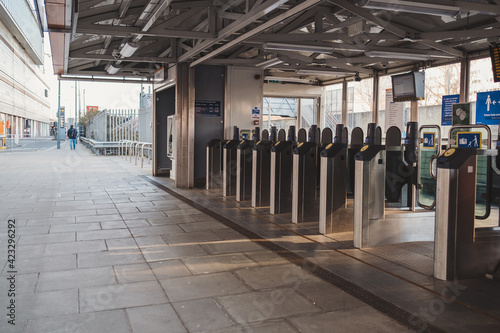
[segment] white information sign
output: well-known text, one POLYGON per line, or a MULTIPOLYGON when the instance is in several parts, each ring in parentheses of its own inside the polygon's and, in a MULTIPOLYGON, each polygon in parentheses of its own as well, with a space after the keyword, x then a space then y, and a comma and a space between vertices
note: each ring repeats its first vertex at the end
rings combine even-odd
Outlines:
POLYGON ((385 119, 385 128, 386 130, 392 126, 397 126, 402 132, 406 131, 403 128, 404 122, 403 124, 404 118, 404 102, 393 102, 393 96, 392 89, 386 89, 386 96, 385 119))

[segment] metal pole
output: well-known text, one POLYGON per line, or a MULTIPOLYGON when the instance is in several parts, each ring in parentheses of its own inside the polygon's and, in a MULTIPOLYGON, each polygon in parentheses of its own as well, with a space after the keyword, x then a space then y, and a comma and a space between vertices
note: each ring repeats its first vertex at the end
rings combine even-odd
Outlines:
POLYGON ((76 130, 77 124, 77 82, 75 79, 75 85, 74 89, 75 95, 75 115, 74 124, 76 130))
POLYGON ((62 81, 58 80, 58 108, 57 117, 58 117, 57 124, 57 149, 60 149, 60 139, 59 132, 61 127, 60 120, 60 106, 61 108, 60 102, 60 98, 61 82, 62 81))
POLYGON ((372 122, 378 124, 379 112, 379 79, 378 72, 376 72, 373 78, 373 86, 372 107, 372 122))
POLYGON ((342 86, 342 125, 343 123, 346 127, 347 125, 347 112, 348 108, 347 101, 348 83, 346 79, 344 79, 342 86))
POLYGON ((108 140, 108 135, 107 137, 108 132, 107 127, 107 122, 108 124, 107 120, 108 112, 106 108, 104 112, 104 117, 105 115, 104 124, 104 141, 107 142, 108 140))

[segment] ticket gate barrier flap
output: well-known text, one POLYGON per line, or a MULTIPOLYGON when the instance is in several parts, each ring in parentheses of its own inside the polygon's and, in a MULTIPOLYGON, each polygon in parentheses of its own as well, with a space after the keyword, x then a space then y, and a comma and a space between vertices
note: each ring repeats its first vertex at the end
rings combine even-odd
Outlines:
POLYGON ((253 165, 252 170, 252 192, 251 203, 252 207, 260 207, 269 205, 270 198, 271 159, 271 149, 273 145, 273 141, 267 140, 262 140, 253 146, 253 156, 252 161, 253 165))
POLYGON ((295 143, 292 141, 278 141, 273 146, 271 150, 271 170, 270 181, 271 185, 270 194, 270 214, 279 214, 291 212, 292 206, 292 179, 293 157, 293 150, 295 143))
POLYGON ((253 152, 252 148, 254 144, 254 140, 241 140, 236 149, 237 162, 236 175, 236 201, 239 202, 244 201, 251 200, 252 182, 252 152, 253 152))
POLYGON ((385 149, 384 145, 366 145, 355 155, 355 179, 354 212, 354 247, 361 248, 367 247, 370 242, 369 236, 370 220, 383 218, 385 214, 385 149))
POLYGON ((222 187, 223 156, 222 149, 222 140, 218 139, 212 139, 207 143, 206 152, 207 156, 206 159, 207 163, 206 172, 206 190, 217 189, 222 187))
POLYGON ((293 159, 292 199, 292 222, 295 223, 318 220, 319 214, 319 195, 318 191, 319 179, 319 152, 320 146, 315 142, 300 142, 294 150, 293 159))
POLYGON ((325 234, 352 231, 353 227, 353 209, 346 208, 347 200, 347 144, 341 143, 333 143, 325 148, 321 154, 320 183, 320 197, 319 220, 319 232, 325 234))
POLYGON ((237 159, 236 148, 239 144, 239 140, 226 140, 223 146, 223 197, 230 196, 234 196, 236 193, 236 189, 237 159))

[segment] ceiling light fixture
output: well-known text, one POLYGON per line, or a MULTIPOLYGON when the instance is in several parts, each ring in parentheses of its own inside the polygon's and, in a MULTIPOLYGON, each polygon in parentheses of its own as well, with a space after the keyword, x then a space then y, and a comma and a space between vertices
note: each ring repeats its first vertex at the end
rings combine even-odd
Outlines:
POLYGON ((351 75, 355 73, 353 72, 344 72, 334 71, 315 69, 317 70, 307 69, 301 69, 297 71, 297 74, 307 75, 326 76, 340 76, 351 75))
POLYGON ((109 64, 106 68, 107 73, 112 75, 117 73, 120 69, 120 67, 116 66, 116 68, 113 64, 109 64))
POLYGON ((426 54, 418 54, 412 53, 381 51, 368 51, 364 54, 369 57, 380 58, 398 59, 411 60, 428 60, 432 57, 431 56, 426 54))
POLYGON ((266 75, 265 80, 272 81, 294 82, 297 83, 311 83, 316 82, 316 80, 310 79, 305 79, 290 77, 271 76, 267 76, 266 75))
POLYGON ((264 61, 257 64, 256 63, 256 67, 259 67, 266 68, 280 64, 284 62, 278 58, 273 58, 264 61))
POLYGON ((124 57, 129 57, 133 55, 137 50, 139 47, 139 43, 127 42, 120 51, 120 55, 124 57))
POLYGON ((266 50, 277 51, 291 51, 306 52, 321 53, 325 53, 329 54, 335 52, 333 47, 322 46, 304 45, 291 44, 273 43, 264 43, 262 47, 266 50))
POLYGON ((362 7, 370 9, 383 9, 398 12, 403 12, 423 14, 439 16, 447 16, 454 17, 458 16, 461 12, 461 8, 456 6, 451 6, 441 5, 429 3, 422 3, 409 1, 393 0, 367 0, 366 3, 361 5, 362 7))

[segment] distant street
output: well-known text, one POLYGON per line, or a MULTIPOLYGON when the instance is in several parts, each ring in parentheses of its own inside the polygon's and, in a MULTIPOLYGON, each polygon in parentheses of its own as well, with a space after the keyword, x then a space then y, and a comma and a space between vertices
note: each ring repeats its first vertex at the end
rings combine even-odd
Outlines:
MULTIPOLYGON (((13 138, 7 138, 5 143, 7 148, 0 150, 0 153, 7 152, 14 152, 38 150, 46 150, 57 147, 57 141, 52 137, 37 137, 35 138, 19 138, 17 141, 13 138)), ((60 145, 64 145, 68 140, 62 140, 60 145)))

